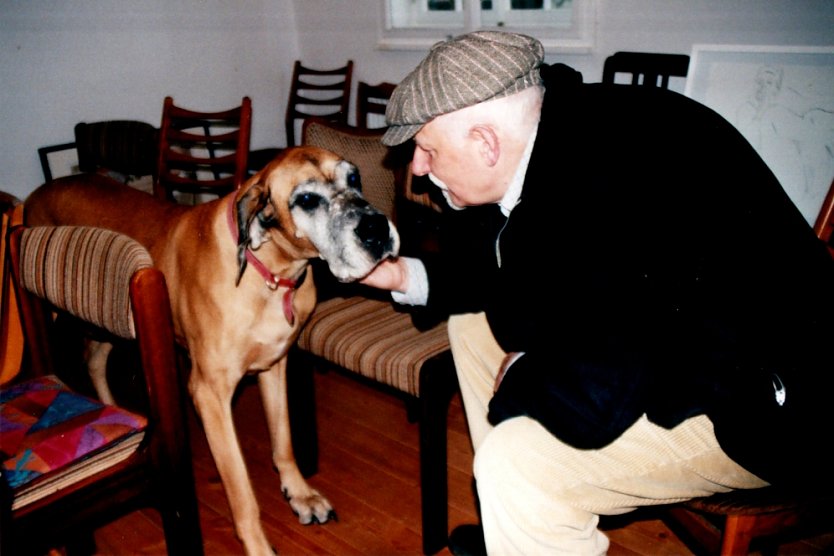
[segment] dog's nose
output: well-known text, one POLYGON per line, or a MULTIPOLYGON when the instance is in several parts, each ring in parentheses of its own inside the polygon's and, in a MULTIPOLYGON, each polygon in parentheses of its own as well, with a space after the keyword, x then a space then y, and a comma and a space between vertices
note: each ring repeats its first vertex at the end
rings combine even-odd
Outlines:
POLYGON ((390 247, 390 233, 387 218, 382 214, 377 213, 362 216, 355 230, 355 232, 369 253, 376 259, 380 259, 390 247))

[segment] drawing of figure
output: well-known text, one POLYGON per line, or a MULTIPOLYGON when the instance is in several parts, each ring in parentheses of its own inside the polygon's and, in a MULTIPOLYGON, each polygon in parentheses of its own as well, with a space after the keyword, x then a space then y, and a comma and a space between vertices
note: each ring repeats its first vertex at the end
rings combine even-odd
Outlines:
POLYGON ((792 185, 797 189, 794 193, 803 198, 809 206, 818 207, 834 175, 834 107, 815 106, 815 102, 819 102, 804 95, 795 88, 785 85, 783 68, 765 65, 760 67, 756 73, 754 91, 738 108, 735 123, 738 128, 769 164, 774 172, 787 189, 792 185))

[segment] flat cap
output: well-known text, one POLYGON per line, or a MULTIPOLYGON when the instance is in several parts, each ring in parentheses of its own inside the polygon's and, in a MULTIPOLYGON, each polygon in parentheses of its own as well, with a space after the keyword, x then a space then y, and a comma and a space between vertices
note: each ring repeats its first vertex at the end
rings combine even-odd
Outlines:
POLYGON ((543 60, 544 50, 540 41, 527 35, 495 31, 476 31, 435 44, 422 62, 398 84, 389 101, 386 110, 387 130, 381 142, 390 146, 401 144, 415 135, 424 124, 436 117, 488 100, 510 95, 541 82, 538 69, 543 60))

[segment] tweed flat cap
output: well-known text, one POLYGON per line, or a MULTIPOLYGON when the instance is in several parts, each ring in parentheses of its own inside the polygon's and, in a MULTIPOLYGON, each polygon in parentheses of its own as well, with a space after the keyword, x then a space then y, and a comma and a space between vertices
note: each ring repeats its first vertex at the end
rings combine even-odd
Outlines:
POLYGON ((382 140, 385 145, 393 146, 403 143, 415 135, 423 125, 435 117, 485 101, 513 94, 541 82, 538 69, 544 58, 544 50, 540 41, 527 35, 494 31, 477 31, 435 44, 422 62, 398 84, 389 101, 386 110, 387 130, 382 140))

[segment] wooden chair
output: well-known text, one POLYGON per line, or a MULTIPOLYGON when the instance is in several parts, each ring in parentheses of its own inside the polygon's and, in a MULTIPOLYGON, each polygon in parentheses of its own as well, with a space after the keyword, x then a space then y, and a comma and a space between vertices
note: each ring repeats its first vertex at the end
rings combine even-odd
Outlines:
POLYGON ((316 69, 302 65, 301 60, 295 60, 285 119, 287 146, 294 146, 298 144, 296 137, 296 123, 311 116, 322 118, 347 125, 352 80, 353 60, 348 60, 345 66, 333 69, 316 69))
POLYGON ((65 175, 78 173, 77 167, 73 167, 71 164, 67 165, 66 154, 59 154, 65 151, 76 151, 76 145, 74 141, 65 143, 49 145, 40 147, 37 150, 45 182, 51 181, 57 177, 61 177, 65 175), (63 162, 59 169, 58 161, 63 162), (53 168, 53 158, 55 161, 55 168, 53 168))
POLYGON ((156 180, 153 187, 154 194, 160 198, 174 200, 176 192, 196 194, 205 193, 221 196, 233 190, 246 179, 247 173, 251 127, 252 107, 250 98, 244 96, 240 105, 226 110, 214 111, 196 111, 175 105, 172 97, 165 97, 159 136, 159 146, 156 168, 156 180))
POLYGON ((75 141, 78 157, 79 171, 103 173, 119 181, 150 193, 155 179, 158 149, 158 129, 149 123, 131 120, 112 120, 86 123, 81 121, 74 128, 75 141))
POLYGON ((631 85, 640 86, 668 88, 670 77, 681 77, 685 78, 688 72, 689 56, 681 54, 649 53, 641 52, 616 52, 605 60, 602 79, 602 83, 616 83, 616 75, 622 73, 631 74, 631 85))
POLYGON ((158 129, 148 123, 134 120, 107 120, 92 122, 81 122, 75 125, 74 130, 75 139, 73 142, 41 147, 38 151, 45 181, 50 181, 54 178, 49 156, 62 151, 74 150, 78 163, 77 169, 73 169, 72 173, 87 172, 103 173, 116 180, 147 191, 151 190, 156 167, 158 143, 158 129))
MULTIPOLYGON (((669 507, 663 517, 672 529, 680 532, 683 540, 688 540, 699 549, 706 549, 708 553, 726 556, 745 555, 749 553, 751 544, 754 540, 771 541, 771 548, 775 554, 774 542, 778 544, 779 536, 804 528, 812 532, 821 527, 825 531, 834 532, 834 493, 797 493, 773 486, 758 489, 734 491, 691 500, 669 507)), ((816 234, 826 245, 834 258, 834 241, 831 234, 834 229, 834 184, 833 180, 814 227, 816 234)))
POLYGON ((19 381, 2 389, 3 468, 2 534, 3 554, 42 554, 49 548, 91 540, 93 529, 141 506, 157 507, 162 517, 168 554, 203 554, 191 459, 184 392, 176 365, 174 337, 167 289, 163 275, 153 266, 147 251, 130 238, 102 229, 79 227, 19 227, 12 232, 9 245, 26 346, 26 365, 19 381), (76 330, 82 325, 108 339, 136 346, 147 399, 136 401, 136 408, 129 410, 108 406, 68 388, 66 378, 73 363, 81 360, 66 340, 66 330, 76 330), (72 407, 74 418, 52 425, 43 418, 23 436, 33 417, 57 407, 72 407), (10 408, 17 394, 27 396, 26 412, 16 414, 10 408), (96 442, 77 442, 64 452, 54 450, 66 446, 56 439, 82 437, 96 442), (75 451, 85 445, 89 450, 85 455, 75 451), (69 318, 72 327, 59 328, 69 318))
POLYGON ((126 176, 137 176, 152 175, 156 170, 158 143, 158 129, 149 123, 132 120, 111 120, 87 123, 82 121, 74 126, 75 143, 78 153, 79 171, 84 172, 95 172, 102 169, 118 172, 126 176))
MULTIPOLYGON (((332 69, 316 69, 303 65, 300 60, 295 60, 285 115, 286 145, 290 147, 299 144, 297 132, 300 122, 309 117, 318 117, 347 125, 352 80, 353 60, 348 60, 345 66, 332 69)), ((281 152, 282 147, 270 147, 254 150, 250 154, 249 173, 253 174, 263 168, 281 152)))
MULTIPOLYGON (((448 530, 447 437, 446 427, 449 404, 458 387, 449 345, 445 322, 424 322, 395 306, 388 295, 357 285, 329 288, 319 287, 322 299, 302 331, 290 360, 294 366, 338 369, 406 400, 408 419, 419 420, 423 549, 426 554, 436 553, 447 544, 448 530)), ((362 188, 366 198, 387 214, 395 216, 395 188, 403 165, 401 158, 379 142, 384 130, 364 130, 310 118, 303 125, 303 143, 319 146, 340 154, 359 168, 362 188)), ((304 422, 315 423, 315 416, 308 416, 304 422)))
POLYGON ((357 82, 356 117, 357 127, 366 129, 382 127, 386 125, 385 118, 385 114, 387 103, 396 87, 396 83, 383 82, 376 85, 372 85, 362 81, 357 82), (375 114, 380 125, 372 125, 375 121, 370 117, 375 114))

